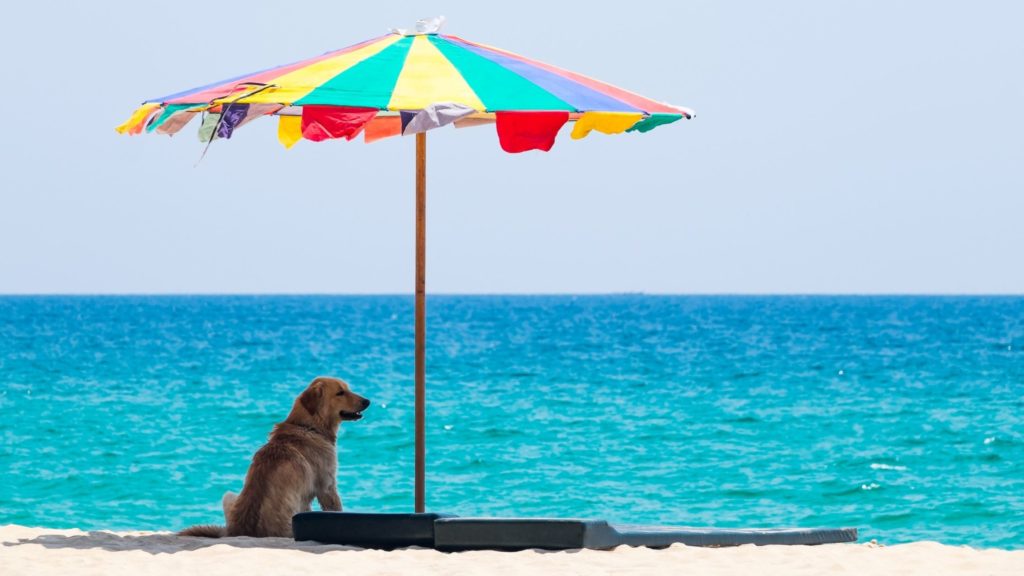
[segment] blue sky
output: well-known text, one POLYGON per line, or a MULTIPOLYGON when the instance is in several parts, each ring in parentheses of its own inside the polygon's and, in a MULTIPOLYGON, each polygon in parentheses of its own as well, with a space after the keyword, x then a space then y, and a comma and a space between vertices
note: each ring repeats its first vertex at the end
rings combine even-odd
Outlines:
POLYGON ((229 142, 216 142, 201 166, 194 125, 176 137, 121 137, 113 130, 141 100, 338 48, 439 13, 449 17, 445 31, 535 57, 660 99, 695 108, 699 118, 641 135, 592 137, 576 142, 563 133, 552 152, 509 155, 500 150, 493 129, 441 130, 429 134, 428 291, 452 293, 619 292, 720 293, 1024 293, 1024 98, 1022 4, 1013 2, 869 1, 708 1, 618 3, 613 11, 594 3, 387 2, 378 6, 336 2, 248 3, 243 11, 186 0, 165 6, 130 3, 16 3, 5 8, 6 31, 0 38, 6 98, 0 198, 0 293, 408 293, 413 284, 413 138, 376 142, 304 142, 287 152, 276 143, 273 120, 248 125, 229 142))

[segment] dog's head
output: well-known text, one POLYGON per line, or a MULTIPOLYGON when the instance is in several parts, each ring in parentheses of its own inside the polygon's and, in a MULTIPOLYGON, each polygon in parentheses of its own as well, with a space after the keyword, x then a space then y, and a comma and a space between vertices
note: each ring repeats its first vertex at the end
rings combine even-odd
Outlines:
POLYGON ((336 430, 341 421, 354 421, 362 418, 362 413, 370 404, 369 400, 352 392, 347 383, 339 379, 330 377, 318 377, 312 381, 308 387, 298 397, 292 411, 293 416, 300 412, 305 412, 313 425, 321 425, 336 430))

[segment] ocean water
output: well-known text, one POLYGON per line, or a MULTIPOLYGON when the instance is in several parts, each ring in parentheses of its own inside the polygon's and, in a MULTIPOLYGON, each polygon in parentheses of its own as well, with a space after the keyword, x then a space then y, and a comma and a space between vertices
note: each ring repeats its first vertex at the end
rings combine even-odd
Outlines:
MULTIPOLYGON (((622 522, 722 526, 856 526, 863 538, 892 543, 923 539, 985 547, 1024 548, 1024 297, 659 297, 627 296, 430 297, 428 307, 428 508, 465 515, 601 517, 622 522)), ((225 490, 239 490, 250 458, 311 377, 338 374, 374 402, 363 421, 344 424, 339 440, 339 486, 347 511, 411 511, 413 486, 412 299, 406 296, 354 297, 0 297, 0 522, 57 527, 164 530, 221 521, 220 498, 225 490)))

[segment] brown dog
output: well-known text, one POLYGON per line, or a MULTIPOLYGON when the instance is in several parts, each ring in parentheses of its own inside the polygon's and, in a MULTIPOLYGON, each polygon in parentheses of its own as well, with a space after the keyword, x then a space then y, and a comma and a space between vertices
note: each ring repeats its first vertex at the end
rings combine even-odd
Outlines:
POLYGON ((359 420, 371 401, 351 392, 347 384, 338 378, 317 377, 297 399, 287 419, 275 425, 266 444, 257 451, 249 468, 240 494, 226 493, 222 501, 227 526, 199 525, 178 532, 184 536, 221 537, 225 536, 292 537, 292 515, 310 510, 314 496, 323 510, 341 511, 342 504, 336 488, 337 455, 336 438, 340 422, 359 420))

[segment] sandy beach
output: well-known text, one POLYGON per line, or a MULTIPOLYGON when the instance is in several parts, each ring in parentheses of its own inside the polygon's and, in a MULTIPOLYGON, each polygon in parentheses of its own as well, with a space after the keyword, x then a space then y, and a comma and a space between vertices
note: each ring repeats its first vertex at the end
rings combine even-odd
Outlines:
POLYGON ((139 574, 164 575, 191 574, 244 576, 301 573, 380 575, 561 574, 719 574, 896 574, 1019 575, 1024 573, 1024 550, 978 549, 927 542, 885 546, 870 543, 811 546, 776 546, 709 549, 676 545, 664 550, 624 547, 609 551, 548 551, 442 553, 425 549, 407 549, 389 552, 298 542, 287 539, 228 538, 220 540, 184 538, 165 532, 117 532, 44 529, 9 525, 0 527, 0 564, 4 575, 54 576, 72 574, 134 575, 139 574))

